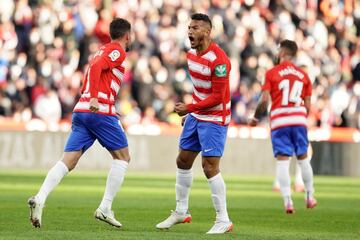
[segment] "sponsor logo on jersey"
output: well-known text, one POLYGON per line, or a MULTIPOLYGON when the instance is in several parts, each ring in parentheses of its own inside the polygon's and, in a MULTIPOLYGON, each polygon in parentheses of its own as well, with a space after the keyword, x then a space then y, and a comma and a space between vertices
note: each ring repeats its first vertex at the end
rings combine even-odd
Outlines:
POLYGON ((221 64, 223 65, 217 65, 215 68, 215 75, 218 77, 226 77, 227 73, 226 64, 221 64))
POLYGON ((113 50, 108 56, 110 57, 112 61, 116 61, 120 56, 120 52, 117 50, 113 50))

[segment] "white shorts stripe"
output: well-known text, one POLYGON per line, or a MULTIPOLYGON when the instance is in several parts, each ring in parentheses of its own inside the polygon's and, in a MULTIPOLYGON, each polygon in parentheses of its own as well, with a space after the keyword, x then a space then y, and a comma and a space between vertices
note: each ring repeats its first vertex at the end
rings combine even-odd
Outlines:
MULTIPOLYGON (((218 122, 222 123, 222 116, 212 115, 202 115, 194 113, 191 113, 191 115, 200 120, 207 121, 218 122)), ((230 123, 231 117, 231 115, 227 115, 229 116, 226 116, 225 123, 226 125, 230 123)))
MULTIPOLYGON (((98 98, 105 99, 105 100, 109 100, 107 94, 102 92, 98 92, 98 98)), ((89 98, 90 98, 90 93, 84 93, 83 92, 82 97, 89 98)))
POLYGON ((270 116, 272 117, 280 114, 287 113, 299 112, 306 113, 306 108, 304 107, 289 107, 287 108, 278 108, 271 111, 270 116))
POLYGON ((305 125, 306 127, 307 121, 305 116, 286 116, 284 117, 280 117, 275 119, 271 121, 271 129, 272 129, 283 126, 290 125, 305 125))
MULTIPOLYGON (((223 104, 219 104, 211 108, 205 110, 210 111, 218 110, 220 111, 224 110, 223 108, 223 104)), ((231 107, 231 102, 229 101, 226 105, 226 110, 229 110, 231 107)), ((193 99, 193 102, 191 103, 195 104, 198 102, 193 99)))
MULTIPOLYGON (((90 110, 90 103, 88 102, 80 102, 80 101, 75 105, 74 110, 90 110)), ((110 113, 109 109, 110 110, 109 104, 99 103, 99 112, 104 113, 110 114, 108 113, 110 113)), ((113 114, 115 114, 115 108, 113 104, 111 107, 111 109, 113 114)))
POLYGON ((102 92, 98 92, 98 98, 99 98, 107 99, 108 101, 108 97, 107 94, 106 94, 102 92))

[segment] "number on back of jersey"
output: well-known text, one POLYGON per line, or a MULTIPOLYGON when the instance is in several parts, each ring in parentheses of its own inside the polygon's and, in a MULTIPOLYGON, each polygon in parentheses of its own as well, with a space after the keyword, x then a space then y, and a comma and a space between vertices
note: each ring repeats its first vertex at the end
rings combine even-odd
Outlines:
POLYGON ((300 106, 300 105, 302 101, 301 97, 303 88, 303 82, 299 81, 295 81, 291 89, 290 88, 290 81, 287 79, 283 79, 279 84, 279 89, 282 90, 282 98, 281 105, 283 106, 287 106, 289 102, 295 103, 296 106, 300 106))

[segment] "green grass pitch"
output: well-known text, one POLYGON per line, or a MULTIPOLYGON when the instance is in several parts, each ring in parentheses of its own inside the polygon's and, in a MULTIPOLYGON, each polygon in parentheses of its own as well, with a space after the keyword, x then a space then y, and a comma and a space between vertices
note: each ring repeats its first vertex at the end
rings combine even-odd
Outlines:
POLYGON ((117 229, 94 219, 93 214, 101 199, 106 179, 106 173, 93 173, 75 172, 68 175, 49 197, 44 212, 42 229, 33 229, 28 219, 27 199, 36 192, 43 180, 46 172, 10 172, 0 171, 0 239, 147 239, 245 239, 285 239, 298 240, 323 239, 329 240, 360 239, 360 179, 340 177, 315 177, 316 195, 320 205, 315 209, 309 210, 305 209, 302 193, 293 194, 296 211, 295 215, 285 215, 280 194, 271 191, 272 179, 268 177, 230 177, 225 175, 228 194, 228 208, 230 216, 235 225, 233 232, 225 235, 217 236, 208 236, 204 233, 212 226, 214 219, 214 212, 210 196, 210 192, 205 177, 198 176, 194 182, 190 197, 190 208, 193 218, 192 223, 176 225, 171 230, 161 231, 155 229, 156 223, 166 218, 175 205, 174 194, 175 175, 136 174, 129 172, 122 188, 114 202, 113 207, 116 215, 123 225, 123 229, 117 229))

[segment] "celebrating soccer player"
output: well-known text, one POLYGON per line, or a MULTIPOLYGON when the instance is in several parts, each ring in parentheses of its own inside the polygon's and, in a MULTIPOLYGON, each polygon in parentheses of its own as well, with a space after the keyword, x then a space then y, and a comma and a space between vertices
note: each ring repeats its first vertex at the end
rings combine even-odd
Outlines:
POLYGON ((230 62, 226 54, 216 43, 212 42, 210 36, 212 25, 211 21, 208 16, 204 14, 196 13, 191 16, 191 21, 188 27, 188 34, 191 45, 191 49, 187 54, 187 59, 190 75, 194 86, 193 99, 193 104, 176 103, 175 110, 180 116, 185 116, 184 126, 180 139, 180 150, 177 159, 176 190, 176 210, 172 212, 170 216, 162 222, 155 226, 159 229, 166 229, 176 224, 190 222, 192 218, 190 214, 188 205, 190 188, 193 180, 192 167, 194 160, 200 151, 202 154, 202 164, 204 172, 208 180, 212 195, 213 204, 216 211, 216 220, 214 226, 206 233, 211 234, 220 234, 232 231, 233 225, 228 216, 226 204, 226 187, 219 169, 220 158, 223 154, 227 133, 227 126, 230 121, 230 104, 229 81, 229 74, 231 67, 230 62))
POLYGON ((41 227, 42 210, 49 194, 60 182, 65 175, 75 167, 82 154, 93 144, 96 139, 110 152, 113 158, 112 165, 108 175, 104 196, 98 208, 95 212, 95 218, 108 223, 113 226, 118 227, 122 226, 120 222, 116 220, 114 214, 111 209, 113 200, 123 182, 130 158, 128 148, 128 143, 123 129, 116 115, 115 106, 115 101, 119 92, 124 72, 124 61, 131 42, 131 38, 130 34, 131 26, 127 20, 118 18, 112 21, 110 25, 110 32, 111 42, 101 47, 90 62, 84 81, 81 98, 74 108, 72 122, 72 131, 67 141, 62 159, 53 166, 48 173, 38 193, 27 201, 30 207, 30 218, 31 222, 34 227, 41 227))
POLYGON ((280 190, 284 200, 285 211, 290 214, 295 212, 291 195, 289 168, 290 164, 290 158, 295 154, 298 160, 302 175, 305 187, 305 200, 307 208, 313 208, 318 204, 313 196, 313 172, 310 162, 311 156, 308 156, 308 148, 309 144, 307 134, 307 115, 310 109, 312 89, 312 84, 307 74, 293 63, 293 59, 296 55, 298 47, 294 41, 287 40, 283 40, 280 44, 278 56, 279 64, 266 72, 265 82, 262 88, 262 95, 253 117, 250 122, 250 126, 256 126, 259 119, 267 109, 268 104, 271 98, 272 104, 270 116, 271 137, 274 155, 277 160, 277 171, 276 176, 280 186, 280 190))

